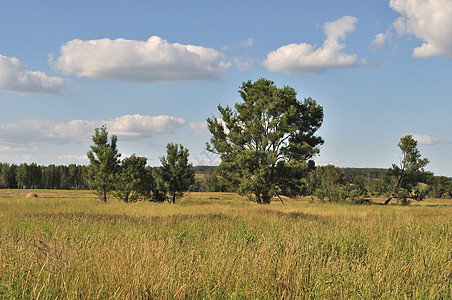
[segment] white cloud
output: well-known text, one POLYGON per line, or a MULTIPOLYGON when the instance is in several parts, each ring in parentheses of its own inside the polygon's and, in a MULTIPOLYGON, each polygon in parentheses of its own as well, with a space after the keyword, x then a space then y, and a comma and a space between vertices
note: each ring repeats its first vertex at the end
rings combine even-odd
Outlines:
POLYGON ((253 58, 249 57, 234 57, 233 60, 234 64, 238 69, 241 72, 243 72, 249 69, 253 66, 255 62, 253 58))
POLYGON ((452 58, 452 0, 426 0, 422 1, 416 0, 390 0, 390 7, 402 15, 393 24, 397 31, 401 35, 414 35, 418 40, 422 41, 422 45, 413 50, 413 57, 427 57, 444 55, 448 58, 452 58))
POLYGON ((165 115, 157 116, 129 115, 125 115, 114 119, 98 121, 74 120, 67 122, 58 122, 46 120, 25 120, 14 123, 10 123, 0 124, 0 151, 10 151, 15 149, 34 148, 43 143, 61 144, 89 142, 93 133, 95 128, 105 123, 110 134, 118 135, 119 138, 136 139, 150 138, 154 134, 159 134, 170 133, 185 125, 185 119, 165 115))
POLYGON ((433 145, 443 143, 440 139, 426 135, 416 134, 412 134, 413 139, 417 141, 419 144, 424 145, 433 145))
POLYGON ((253 38, 249 38, 246 40, 241 42, 241 45, 245 47, 250 47, 254 45, 254 40, 253 38))
POLYGON ((376 67, 378 68, 382 66, 381 62, 380 62, 376 60, 362 58, 361 61, 362 64, 366 66, 376 67))
POLYGON ((208 130, 207 123, 204 121, 201 121, 197 122, 191 122, 190 121, 189 126, 199 134, 201 134, 207 131, 208 130))
POLYGON ((350 16, 345 16, 333 22, 325 23, 323 27, 324 32, 327 37, 322 46, 316 49, 313 45, 304 43, 287 45, 269 53, 263 64, 270 71, 290 73, 297 73, 305 75, 315 75, 323 73, 332 68, 343 68, 356 66, 357 55, 353 54, 347 54, 340 51, 345 48, 345 44, 339 42, 346 38, 347 34, 354 31, 357 18, 350 16))
POLYGON ((113 134, 120 136, 135 137, 149 137, 153 134, 160 134, 172 132, 186 124, 184 119, 165 115, 155 116, 145 116, 136 114, 134 115, 126 115, 105 122, 109 131, 113 134))
POLYGON ((375 39, 371 42, 370 47, 373 51, 376 51, 382 49, 385 43, 390 37, 390 33, 388 32, 384 33, 379 33, 375 35, 375 39))
POLYGON ((52 65, 54 69, 65 75, 74 75, 96 79, 108 79, 128 82, 149 84, 163 82, 207 80, 219 80, 222 74, 230 67, 230 63, 224 62, 224 55, 216 50, 199 46, 187 45, 169 43, 158 36, 153 36, 146 41, 119 39, 114 40, 108 39, 90 40, 86 41, 78 40, 72 40, 61 46, 61 54, 52 65))
POLYGON ((37 94, 52 94, 54 95, 61 94, 60 90, 64 87, 65 84, 64 79, 57 77, 48 77, 44 72, 28 70, 26 66, 22 65, 18 59, 14 57, 10 58, 5 56, 0 55, 0 90, 11 93, 14 93, 22 95, 37 94))

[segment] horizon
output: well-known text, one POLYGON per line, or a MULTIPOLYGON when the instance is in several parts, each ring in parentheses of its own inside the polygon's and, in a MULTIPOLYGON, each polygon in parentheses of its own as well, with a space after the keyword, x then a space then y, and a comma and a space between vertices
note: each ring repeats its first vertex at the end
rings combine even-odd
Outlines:
POLYGON ((179 143, 188 148, 192 165, 209 165, 220 160, 204 148, 210 137, 205 120, 218 115, 217 105, 232 106, 241 100, 237 91, 242 82, 263 77, 273 81, 279 87, 286 85, 295 88, 299 100, 310 97, 324 108, 324 122, 318 133, 325 141, 315 162, 317 166, 331 164, 344 168, 389 168, 400 161, 399 138, 410 133, 417 141, 420 154, 431 161, 426 168, 437 176, 452 177, 452 135, 446 123, 452 110, 452 0, 426 1, 401 0, 371 1, 348 0, 340 2, 328 0, 312 1, 257 1, 217 3, 200 0, 196 4, 183 1, 159 3, 111 1, 80 1, 76 3, 28 2, 22 0, 4 3, 0 18, 0 162, 13 164, 34 163, 41 165, 88 165, 87 155, 94 129, 105 123, 110 134, 118 135, 118 150, 125 156, 133 154, 147 157, 149 166, 159 166, 159 157, 164 156, 167 143, 179 143))

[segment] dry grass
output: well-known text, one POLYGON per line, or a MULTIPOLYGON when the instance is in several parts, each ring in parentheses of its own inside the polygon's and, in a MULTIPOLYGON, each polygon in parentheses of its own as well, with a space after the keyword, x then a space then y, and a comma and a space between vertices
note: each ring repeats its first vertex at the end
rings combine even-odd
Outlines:
POLYGON ((125 204, 120 202, 100 203, 90 192, 70 191, 35 191, 40 198, 25 199, 26 191, 0 190, 0 298, 10 299, 65 298, 73 299, 176 298, 288 299, 395 298, 450 299, 452 295, 452 257, 451 242, 452 202, 447 200, 428 201, 418 206, 357 206, 299 201, 275 202, 267 206, 258 206, 234 194, 220 193, 191 193, 176 205, 148 203, 125 204))

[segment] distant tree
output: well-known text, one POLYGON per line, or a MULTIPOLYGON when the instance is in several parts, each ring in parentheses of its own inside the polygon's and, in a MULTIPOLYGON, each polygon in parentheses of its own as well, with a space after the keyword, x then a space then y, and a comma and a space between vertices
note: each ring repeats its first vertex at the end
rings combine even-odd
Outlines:
POLYGON ((371 193, 375 196, 382 196, 387 195, 391 188, 390 182, 391 180, 387 178, 390 177, 388 173, 388 170, 381 170, 379 175, 378 178, 372 179, 370 184, 371 186, 371 193))
POLYGON ((139 157, 134 154, 133 155, 122 160, 119 173, 118 172, 117 188, 116 195, 125 202, 133 202, 139 199, 149 199, 151 196, 151 192, 154 188, 155 184, 151 169, 146 167, 147 159, 146 157, 139 157))
POLYGON ((7 163, 3 163, 2 165, 1 163, 0 176, 0 186, 3 188, 17 188, 16 173, 16 165, 10 165, 7 163))
POLYGON ((443 176, 432 176, 432 177, 429 181, 428 186, 426 190, 427 193, 428 191, 428 196, 434 198, 451 198, 452 196, 452 182, 450 178, 443 176))
POLYGON ((430 161, 426 158, 421 158, 421 154, 417 148, 417 141, 413 139, 411 135, 406 135, 400 139, 398 145, 403 154, 400 162, 400 166, 393 164, 389 171, 389 174, 392 179, 392 193, 384 203, 385 206, 394 198, 399 199, 404 204, 409 204, 409 199, 413 199, 419 201, 423 200, 425 196, 422 190, 417 186, 421 182, 426 182, 432 174, 425 171, 424 168, 430 161))
POLYGON ((189 155, 188 150, 181 145, 170 143, 167 146, 167 155, 160 158, 162 166, 159 170, 161 179, 163 181, 166 192, 170 194, 171 202, 174 203, 176 198, 182 196, 183 192, 188 191, 190 187, 194 182, 194 170, 192 164, 188 164, 188 157, 189 155))
POLYGON ((327 165, 325 166, 317 167, 315 171, 316 182, 315 195, 322 200, 327 197, 331 201, 342 201, 346 200, 350 193, 349 188, 349 183, 345 169, 337 167, 333 165, 327 165))
POLYGON ((44 188, 51 189, 59 189, 60 187, 61 182, 60 167, 56 167, 56 166, 52 164, 42 168, 42 184, 44 188))
POLYGON ((29 188, 31 185, 31 176, 30 169, 27 163, 24 162, 19 165, 16 169, 16 180, 19 188, 24 188, 22 189, 29 188))
POLYGON ((115 189, 117 181, 116 175, 119 170, 119 158, 121 155, 117 149, 117 136, 113 134, 109 143, 108 138, 108 134, 106 125, 102 125, 100 128, 96 128, 92 140, 94 144, 90 147, 91 149, 87 154, 90 161, 88 176, 88 183, 91 189, 94 189, 102 200, 106 203, 108 194, 115 189))
POLYGON ((303 192, 304 185, 302 179, 314 167, 313 156, 319 153, 319 145, 323 144, 323 139, 315 135, 323 121, 323 108, 317 104, 315 100, 308 98, 301 102, 297 100, 295 90, 290 87, 277 88, 272 81, 262 78, 254 82, 248 81, 243 83, 239 91, 241 97, 243 101, 235 104, 235 108, 218 106, 221 118, 214 117, 207 119, 208 127, 213 137, 207 145, 207 150, 220 155, 221 162, 217 170, 220 175, 238 187, 238 191, 243 194, 254 195, 255 201, 259 204, 268 204, 274 195, 296 196, 303 192))

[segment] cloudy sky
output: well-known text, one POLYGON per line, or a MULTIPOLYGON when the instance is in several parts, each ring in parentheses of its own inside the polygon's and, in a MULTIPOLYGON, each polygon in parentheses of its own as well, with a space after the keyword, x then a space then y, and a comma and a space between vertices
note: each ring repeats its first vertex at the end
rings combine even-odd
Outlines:
POLYGON ((316 163, 355 167, 389 167, 401 159, 397 143, 404 134, 411 134, 418 140, 421 153, 431 161, 427 169, 438 175, 452 176, 452 133, 450 123, 452 108, 452 0, 383 0, 181 1, 26 1, 1 1, 0 23, 0 161, 12 163, 31 162, 42 164, 85 164, 94 128, 106 123, 109 132, 118 135, 118 148, 125 155, 136 154, 148 157, 149 164, 157 166, 168 142, 181 143, 190 150, 190 158, 194 164, 215 164, 218 160, 203 149, 210 136, 205 126, 206 118, 218 114, 217 105, 233 105, 240 100, 237 90, 242 82, 263 77, 273 80, 277 86, 289 85, 297 90, 299 98, 313 97, 324 107, 325 115, 324 123, 319 133, 326 140, 316 163))

